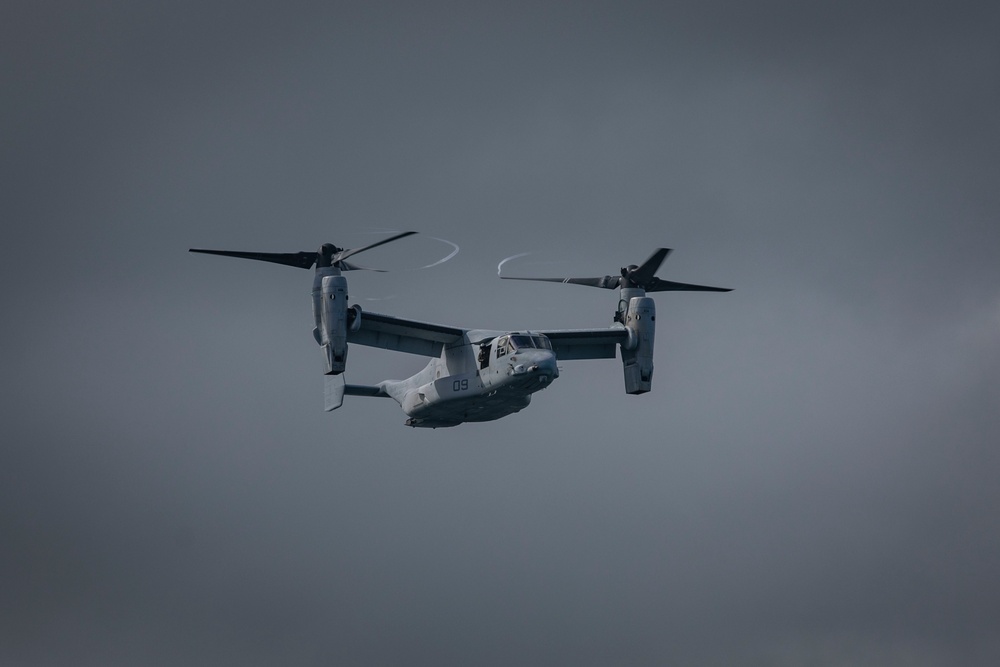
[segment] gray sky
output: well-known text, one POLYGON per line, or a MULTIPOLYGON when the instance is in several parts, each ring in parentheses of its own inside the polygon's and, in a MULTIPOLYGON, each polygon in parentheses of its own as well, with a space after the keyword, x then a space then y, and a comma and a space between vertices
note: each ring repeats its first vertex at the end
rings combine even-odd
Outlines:
MULTIPOLYGON (((994 3, 481 3, 37 2, 14 1, 0 7, 0 185, 4 436, 0 462, 0 663, 13 665, 538 664, 996 665, 1000 657, 1000 485, 1000 111, 1000 13, 994 3), (733 294, 660 294, 654 392, 626 397, 618 361, 566 362, 561 379, 523 412, 496 422, 434 431, 407 429, 395 403, 353 398, 336 414, 322 413, 321 357, 311 338, 310 274, 283 267, 188 255, 191 246, 284 252, 370 243, 373 231, 415 229, 463 246, 455 260, 429 271, 350 275, 352 296, 366 308, 446 324, 498 329, 600 326, 609 322, 616 296, 590 289, 497 281, 498 260, 532 250, 509 270, 544 275, 602 275, 664 246, 676 249, 659 274, 667 279, 734 287, 733 294)), ((354 347, 349 380, 365 383, 418 371, 419 358, 354 347)), ((443 247, 416 237, 365 255, 365 263, 412 268, 436 259, 443 247)))

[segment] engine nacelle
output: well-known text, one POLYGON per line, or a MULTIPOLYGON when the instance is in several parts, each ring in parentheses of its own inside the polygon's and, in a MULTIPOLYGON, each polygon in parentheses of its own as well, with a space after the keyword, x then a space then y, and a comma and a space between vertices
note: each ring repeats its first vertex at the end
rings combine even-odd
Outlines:
POLYGON ((653 357, 655 330, 655 301, 648 297, 632 297, 623 316, 625 325, 630 333, 628 344, 621 347, 621 351, 624 373, 625 391, 629 394, 641 394, 650 391, 653 368, 653 357))
MULTIPOLYGON (((327 375, 337 375, 345 371, 348 347, 347 343, 348 305, 347 280, 341 275, 324 275, 321 280, 320 298, 317 328, 319 329, 319 342, 323 351, 327 375)), ((314 290, 314 299, 318 296, 314 290)), ((357 322, 361 319, 356 317, 357 322)))

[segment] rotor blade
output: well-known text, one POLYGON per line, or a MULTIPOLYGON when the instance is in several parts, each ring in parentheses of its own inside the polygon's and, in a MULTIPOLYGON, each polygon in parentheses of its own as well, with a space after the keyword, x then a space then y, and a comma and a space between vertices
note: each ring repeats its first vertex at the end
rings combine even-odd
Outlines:
POLYGON ((378 242, 354 249, 348 249, 341 252, 334 258, 334 262, 343 260, 353 255, 391 242, 404 237, 416 234, 416 232, 408 231, 389 237, 378 242))
POLYGON ((200 249, 190 248, 190 252, 216 255, 270 262, 305 269, 311 268, 316 261, 318 253, 314 252, 282 253, 264 253, 200 249))
POLYGON ((718 292, 729 292, 733 289, 707 286, 669 281, 653 278, 645 287, 645 291, 650 292, 675 291, 695 291, 718 292))
POLYGON ((347 261, 340 261, 337 266, 342 270, 364 270, 376 272, 386 272, 386 270, 376 269, 362 266, 346 262, 347 261))
POLYGON ((540 281, 573 284, 608 289, 614 289, 619 287, 621 278, 617 276, 609 276, 589 278, 536 278, 499 276, 503 279, 534 281, 540 281))
POLYGON ((642 285, 651 281, 662 263, 671 251, 671 249, 665 248, 659 248, 642 264, 629 275, 630 279, 638 285, 642 285))

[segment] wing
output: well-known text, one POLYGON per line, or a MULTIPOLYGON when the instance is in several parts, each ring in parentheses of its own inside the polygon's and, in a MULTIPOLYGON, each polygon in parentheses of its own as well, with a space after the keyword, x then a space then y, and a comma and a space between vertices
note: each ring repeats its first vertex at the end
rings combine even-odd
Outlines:
POLYGON ((438 357, 445 346, 463 340, 465 329, 404 319, 397 317, 362 311, 360 324, 357 331, 348 330, 347 337, 348 342, 363 345, 431 357, 438 357))
POLYGON ((628 337, 628 331, 622 327, 612 328, 563 330, 538 331, 550 340, 558 360, 596 359, 615 358, 616 354, 616 346, 627 341, 628 337))

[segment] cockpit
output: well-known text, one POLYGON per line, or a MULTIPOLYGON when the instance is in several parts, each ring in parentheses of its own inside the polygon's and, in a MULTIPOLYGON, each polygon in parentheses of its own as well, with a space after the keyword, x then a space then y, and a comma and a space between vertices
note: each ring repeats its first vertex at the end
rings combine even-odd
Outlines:
POLYGON ((509 341, 512 351, 516 351, 526 349, 535 349, 552 350, 551 343, 547 337, 543 335, 535 335, 515 334, 509 336, 509 341))
MULTIPOLYGON (((493 347, 495 359, 499 359, 516 352, 534 349, 545 350, 553 350, 551 343, 546 336, 539 334, 510 334, 499 337, 493 347)), ((490 345, 483 344, 479 357, 480 367, 485 368, 488 364, 490 345)))

